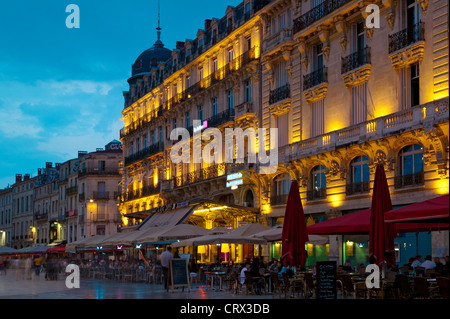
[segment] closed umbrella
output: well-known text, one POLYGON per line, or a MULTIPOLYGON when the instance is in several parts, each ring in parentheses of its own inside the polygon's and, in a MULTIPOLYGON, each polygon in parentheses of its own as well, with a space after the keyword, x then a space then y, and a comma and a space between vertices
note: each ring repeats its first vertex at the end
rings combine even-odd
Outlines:
POLYGON ((306 263, 307 255, 305 248, 305 243, 309 240, 307 232, 305 218, 300 196, 298 184, 296 180, 292 180, 291 186, 287 201, 282 234, 282 255, 285 265, 294 266, 302 266, 306 263))
POLYGON ((385 261, 395 266, 394 241, 395 233, 393 224, 385 223, 384 217, 384 213, 392 210, 392 206, 389 189, 383 165, 378 165, 376 169, 373 192, 371 210, 369 234, 369 253, 375 255, 378 265, 385 261))

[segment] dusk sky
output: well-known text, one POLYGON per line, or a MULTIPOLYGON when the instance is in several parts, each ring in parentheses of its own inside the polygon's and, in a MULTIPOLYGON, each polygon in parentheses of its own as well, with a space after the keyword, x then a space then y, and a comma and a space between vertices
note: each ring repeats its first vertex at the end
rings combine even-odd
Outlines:
MULTIPOLYGON (((124 105, 122 91, 128 90, 126 79, 130 78, 132 64, 140 53, 152 46, 156 40, 157 12, 157 0, 69 0, 22 0, 12 1, 0 0, 0 119, 0 189, 14 183, 16 173, 36 175, 38 168, 45 167, 45 162, 62 163, 77 156, 78 151, 93 151, 104 146, 113 139, 119 140, 119 131, 123 126, 120 115, 124 105), (80 29, 70 29, 66 28, 66 6, 74 3, 80 8, 80 29)), ((177 0, 167 1, 161 0, 161 15, 162 39, 166 48, 173 49, 176 42, 194 38, 206 19, 224 17, 227 6, 237 6, 243 0, 201 0, 191 1, 177 0)))

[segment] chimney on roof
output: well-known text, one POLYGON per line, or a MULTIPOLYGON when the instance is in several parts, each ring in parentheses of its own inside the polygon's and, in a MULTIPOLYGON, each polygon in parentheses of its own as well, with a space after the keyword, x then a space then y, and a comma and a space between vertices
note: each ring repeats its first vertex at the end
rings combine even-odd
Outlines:
POLYGON ((89 153, 86 151, 78 151, 78 158, 79 158, 89 153))
POLYGON ((204 26, 205 31, 209 29, 211 26, 211 21, 213 20, 209 19, 206 19, 204 24, 205 28, 204 26))
POLYGON ((46 168, 52 168, 52 162, 46 162, 46 168))
POLYGON ((42 169, 40 168, 38 168, 38 175, 41 175, 42 173, 42 169))
POLYGON ((27 181, 30 179, 30 174, 25 174, 24 177, 25 178, 22 180, 27 181))
POLYGON ((22 182, 22 174, 16 174, 16 183, 22 182))

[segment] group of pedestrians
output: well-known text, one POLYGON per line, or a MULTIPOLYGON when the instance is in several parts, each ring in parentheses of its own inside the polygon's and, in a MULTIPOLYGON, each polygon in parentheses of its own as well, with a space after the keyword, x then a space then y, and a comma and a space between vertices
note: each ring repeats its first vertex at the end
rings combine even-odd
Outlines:
POLYGON ((51 256, 32 256, 24 258, 8 258, 3 260, 3 270, 5 273, 11 271, 14 273, 16 280, 27 280, 38 279, 41 277, 41 273, 44 273, 45 280, 57 280, 60 273, 64 270, 68 263, 66 259, 59 259, 55 257, 51 256))

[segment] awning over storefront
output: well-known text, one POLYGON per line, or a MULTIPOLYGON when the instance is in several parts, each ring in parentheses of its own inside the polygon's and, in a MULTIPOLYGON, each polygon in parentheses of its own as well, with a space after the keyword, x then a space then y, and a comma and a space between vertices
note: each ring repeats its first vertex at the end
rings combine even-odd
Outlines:
POLYGON ((50 247, 46 245, 41 245, 37 246, 31 247, 26 247, 21 249, 17 251, 17 254, 26 254, 30 255, 37 254, 45 254, 50 247))
POLYGON ((0 255, 18 254, 18 250, 7 246, 0 246, 0 255))
POLYGON ((177 242, 172 245, 174 247, 197 246, 201 245, 216 244, 228 243, 233 244, 266 244, 266 240, 259 238, 251 237, 256 233, 269 229, 269 227, 260 224, 256 224, 252 223, 239 227, 228 233, 222 234, 211 234, 204 236, 197 237, 177 242))
MULTIPOLYGON (((306 227, 309 234, 331 235, 336 234, 344 235, 347 234, 369 234, 371 208, 364 210, 352 213, 306 227)), ((421 232, 428 231, 440 230, 448 228, 448 222, 446 227, 444 223, 396 223, 395 228, 397 233, 421 232)))
POLYGON ((162 212, 158 212, 154 213, 148 217, 142 223, 142 224, 136 229, 140 231, 144 231, 151 227, 164 227, 164 226, 168 227, 173 226, 184 223, 191 215, 198 205, 194 205, 192 206, 186 206, 177 208, 173 210, 169 210, 162 212))
MULTIPOLYGON (((278 226, 267 230, 263 231, 253 235, 253 237, 260 238, 262 238, 270 242, 277 241, 281 241, 282 239, 282 232, 283 228, 282 226, 278 226)), ((317 245, 324 245, 328 243, 328 238, 320 235, 314 235, 310 234, 307 243, 317 245)))
POLYGON ((136 239, 137 243, 148 243, 173 242, 178 240, 182 240, 190 238, 202 236, 208 234, 208 230, 197 226, 186 224, 180 224, 175 226, 169 227, 155 227, 155 229, 150 228, 146 230, 143 234, 136 239))
POLYGON ((437 197, 426 201, 420 202, 387 212, 385 214, 385 221, 388 223, 397 223, 421 221, 438 221, 447 222, 447 226, 448 228, 449 214, 449 194, 437 197))

